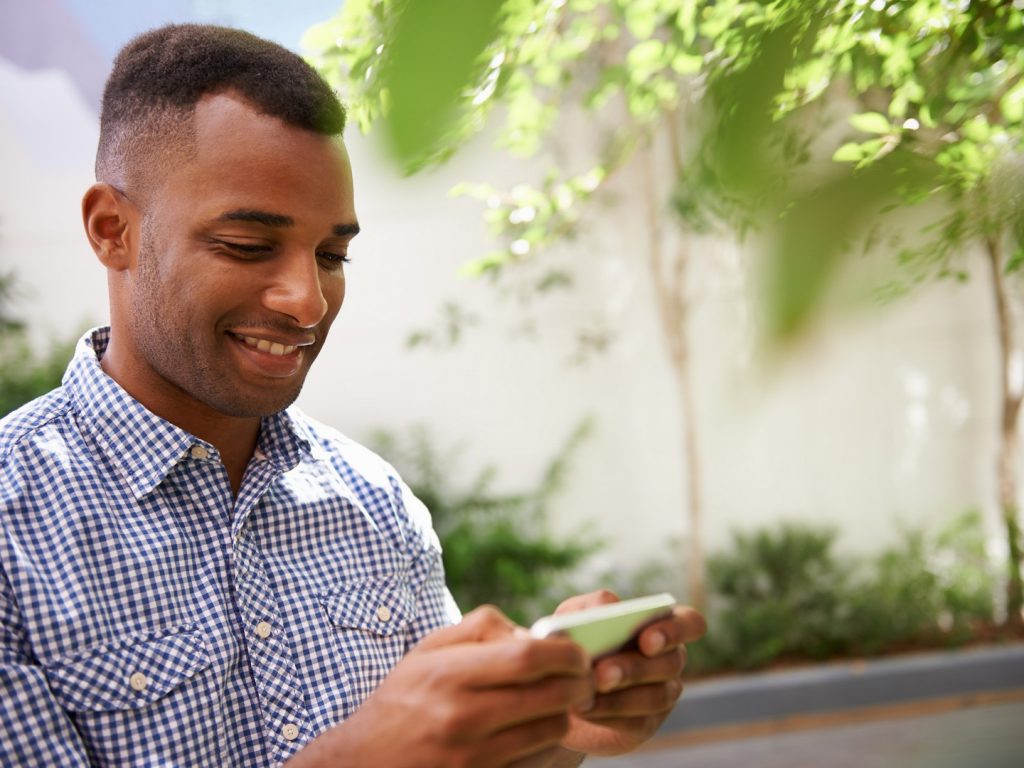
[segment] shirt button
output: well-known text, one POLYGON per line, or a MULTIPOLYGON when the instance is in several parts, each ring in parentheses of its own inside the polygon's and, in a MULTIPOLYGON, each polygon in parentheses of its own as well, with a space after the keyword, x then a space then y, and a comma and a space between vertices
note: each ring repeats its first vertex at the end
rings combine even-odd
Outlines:
POLYGON ((272 627, 270 623, 266 621, 260 621, 255 628, 255 634, 261 639, 266 639, 272 634, 272 627))
POLYGON ((145 674, 136 671, 129 679, 129 683, 132 689, 138 692, 145 690, 149 683, 149 681, 145 674))
POLYGON ((292 723, 289 723, 284 725, 281 732, 284 739, 288 741, 293 741, 298 737, 299 729, 297 725, 292 723))
POLYGON ((204 445, 195 445, 190 449, 190 454, 193 459, 202 460, 209 458, 209 451, 204 445))
POLYGON ((376 610, 376 615, 379 621, 384 622, 389 621, 392 615, 390 609, 385 606, 381 606, 376 610))

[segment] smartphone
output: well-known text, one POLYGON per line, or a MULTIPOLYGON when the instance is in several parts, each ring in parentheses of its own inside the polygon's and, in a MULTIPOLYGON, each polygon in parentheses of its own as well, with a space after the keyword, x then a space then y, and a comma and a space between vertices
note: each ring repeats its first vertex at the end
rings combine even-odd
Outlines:
POLYGON ((533 637, 542 638, 558 635, 568 636, 594 658, 614 652, 623 648, 646 626, 655 620, 669 616, 677 601, 671 594, 661 593, 597 606, 569 613, 547 616, 540 619, 531 626, 530 632, 533 637))

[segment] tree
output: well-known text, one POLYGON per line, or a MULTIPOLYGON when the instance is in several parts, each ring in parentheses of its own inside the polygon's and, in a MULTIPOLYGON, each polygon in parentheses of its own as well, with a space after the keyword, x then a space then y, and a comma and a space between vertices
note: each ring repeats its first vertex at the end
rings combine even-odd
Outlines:
MULTIPOLYGON (((647 234, 644 255, 654 289, 666 349, 676 376, 684 466, 681 472, 688 513, 687 581, 691 601, 700 608, 705 603, 701 487, 689 338, 690 291, 688 281, 691 256, 681 229, 665 225, 676 178, 684 174, 683 140, 679 130, 680 108, 690 76, 699 68, 692 21, 698 4, 688 3, 689 15, 680 16, 679 3, 666 0, 579 0, 540 2, 521 0, 482 4, 491 10, 467 22, 457 13, 474 4, 449 0, 431 4, 385 0, 349 0, 338 17, 312 30, 305 41, 323 74, 340 86, 355 84, 351 111, 363 129, 382 119, 397 157, 408 173, 447 158, 479 128, 496 104, 504 105, 505 125, 500 142, 513 154, 529 156, 557 139, 559 113, 570 103, 595 117, 596 135, 608 134, 595 153, 570 168, 552 167, 539 185, 520 184, 505 193, 486 185, 464 185, 460 191, 489 200, 487 216, 502 247, 465 266, 471 276, 507 279, 507 273, 539 267, 530 287, 540 292, 572 281, 566 271, 548 268, 541 256, 554 244, 575 234, 586 209, 620 174, 637 173, 641 176, 647 234), (399 92, 437 92, 424 133, 417 135, 409 114, 398 114, 399 92), (422 63, 440 58, 468 62, 462 69, 443 67, 438 75, 422 63), (462 40, 477 41, 449 56, 445 48, 462 40), (667 177, 658 172, 664 153, 672 171, 667 177), (407 74, 413 50, 418 74, 407 74)), ((600 348, 605 338, 583 335, 584 342, 600 348)))
POLYGON ((557 138, 560 113, 570 104, 609 124, 603 149, 579 170, 553 169, 539 187, 519 186, 504 196, 487 187, 469 190, 498 201, 487 213, 505 246, 470 265, 471 274, 496 276, 535 263, 550 243, 574 233, 585 206, 631 164, 641 168, 649 234, 646 254, 680 395, 690 516, 689 581, 695 603, 703 603, 699 486, 690 373, 687 278, 690 260, 684 233, 724 223, 734 233, 760 228, 767 276, 764 317, 770 339, 787 340, 806 328, 845 256, 858 244, 874 249, 896 216, 918 205, 932 224, 901 239, 899 285, 967 275, 964 256, 971 242, 981 242, 987 254, 1001 358, 1002 410, 998 479, 1009 553, 1008 617, 1020 623, 1022 601, 1017 474, 1021 385, 1011 374, 1017 350, 1007 282, 1024 263, 1024 228, 1018 172, 1024 113, 1022 9, 998 0, 964 3, 951 0, 752 0, 487 0, 462 30, 459 0, 427 4, 401 0, 349 0, 340 16, 313 31, 308 39, 320 67, 333 80, 354 83, 354 113, 362 127, 382 121, 400 162, 409 173, 450 156, 481 124, 495 103, 505 106, 502 144, 526 155, 557 138), (675 227, 666 243, 666 197, 653 170, 661 152, 669 159, 675 227), (419 100, 428 128, 417 141, 415 117, 397 99, 413 84, 436 98, 419 100), (836 146, 826 129, 832 114, 846 112, 852 129, 836 146), (454 61, 434 83, 428 61, 454 61), (687 152, 683 134, 700 134, 695 151, 687 152), (446 46, 460 39, 456 56, 446 57, 446 46))
POLYGON ((1008 281, 1016 279, 1024 260, 1024 181, 1021 177, 1024 134, 1024 11, 1019 5, 990 0, 962 3, 949 0, 820 0, 816 2, 718 3, 731 8, 729 26, 709 32, 709 49, 722 52, 727 63, 708 76, 729 97, 719 101, 705 145, 705 185, 716 195, 742 202, 741 208, 785 214, 768 255, 775 286, 766 293, 772 304, 768 316, 776 334, 787 336, 805 328, 836 266, 856 242, 878 248, 888 220, 912 206, 923 207, 924 228, 898 236, 899 289, 934 278, 967 279, 971 245, 980 245, 986 254, 999 354, 1001 391, 999 449, 996 472, 1008 547, 1007 620, 1018 625, 1022 623, 1021 538, 1019 519, 1019 417, 1024 385, 1013 369, 1022 354, 1008 281), (817 146, 835 161, 826 172, 793 174, 772 149, 787 145, 810 146, 827 127, 824 106, 847 103, 850 129, 837 146, 817 146), (759 111, 743 124, 745 153, 739 148, 731 114, 737 90, 754 82, 761 86, 759 111), (779 179, 788 179, 797 189, 781 196, 781 206, 765 205, 769 190, 779 190, 779 179), (755 70, 768 59, 771 78, 755 70))

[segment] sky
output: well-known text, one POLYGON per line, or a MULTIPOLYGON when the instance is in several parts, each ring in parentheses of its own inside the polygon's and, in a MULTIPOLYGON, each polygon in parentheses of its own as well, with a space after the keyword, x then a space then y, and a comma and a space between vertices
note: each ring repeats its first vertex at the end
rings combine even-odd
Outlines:
POLYGON ((0 140, 14 143, 36 171, 77 173, 93 158, 101 92, 113 58, 126 42, 139 33, 166 23, 193 21, 241 27, 300 52, 300 42, 305 29, 336 14, 342 0, 151 0, 145 3, 123 0, 0 0, 0 140))

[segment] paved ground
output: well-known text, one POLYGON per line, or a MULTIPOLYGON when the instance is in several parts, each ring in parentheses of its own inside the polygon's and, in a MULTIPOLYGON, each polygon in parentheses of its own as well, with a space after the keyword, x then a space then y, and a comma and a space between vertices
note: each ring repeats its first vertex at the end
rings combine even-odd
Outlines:
POLYGON ((591 768, 1021 768, 1024 764, 1024 702, 1017 702, 979 706, 920 717, 909 717, 778 734, 741 740, 698 745, 644 753, 621 758, 588 760, 585 765, 591 768))

